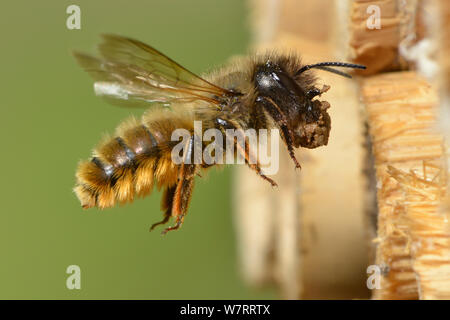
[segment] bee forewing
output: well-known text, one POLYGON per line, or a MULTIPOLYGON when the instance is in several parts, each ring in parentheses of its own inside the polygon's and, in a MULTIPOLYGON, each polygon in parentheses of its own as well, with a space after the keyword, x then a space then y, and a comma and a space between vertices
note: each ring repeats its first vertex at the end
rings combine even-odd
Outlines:
POLYGON ((94 85, 94 90, 96 95, 98 96, 102 96, 120 99, 124 100, 128 100, 129 96, 133 94, 132 88, 126 88, 125 85, 122 85, 118 83, 106 82, 95 82, 94 85))
POLYGON ((222 95, 228 91, 210 83, 186 69, 179 64, 157 50, 137 40, 115 35, 106 34, 102 35, 103 41, 99 46, 100 53, 106 60, 123 63, 123 64, 136 66, 146 71, 150 74, 160 76, 165 79, 168 85, 180 88, 189 88, 194 91, 207 92, 218 95, 222 95))
POLYGON ((150 103, 158 103, 169 104, 173 102, 183 102, 201 100, 208 102, 215 110, 220 103, 218 97, 231 93, 226 90, 214 85, 192 73, 158 51, 138 41, 118 36, 104 35, 104 40, 99 47, 100 52, 104 59, 100 59, 81 53, 75 52, 74 55, 80 65, 97 81, 94 86, 96 94, 105 98, 115 104, 130 106, 144 106, 150 103))

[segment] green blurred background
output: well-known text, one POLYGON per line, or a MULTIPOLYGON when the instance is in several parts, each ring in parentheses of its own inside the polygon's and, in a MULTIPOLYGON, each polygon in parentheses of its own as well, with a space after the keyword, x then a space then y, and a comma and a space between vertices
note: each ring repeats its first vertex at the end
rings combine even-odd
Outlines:
POLYGON ((149 226, 161 218, 159 192, 126 206, 101 211, 94 209, 83 211, 72 191, 76 166, 79 160, 89 158, 91 150, 105 132, 112 132, 117 124, 131 114, 140 115, 142 110, 123 109, 109 105, 94 95, 91 80, 76 64, 70 53, 73 48, 93 53, 101 32, 115 33, 136 38, 152 45, 198 74, 224 61, 232 55, 245 53, 249 38, 246 3, 242 0, 162 1, 3 1, 0 19, 2 73, 1 77, 2 155, 2 207, 0 217, 1 256, 0 271, 0 298, 51 299, 118 299, 244 299, 275 298, 272 290, 255 291, 246 287, 240 279, 235 247, 230 199, 231 177, 230 167, 221 172, 212 171, 207 179, 198 179, 190 211, 183 228, 164 237, 158 232, 148 232, 149 226), (66 7, 75 3, 81 7, 81 30, 67 30, 66 25, 66 7), (66 268, 73 264, 81 267, 81 290, 67 290, 66 285, 66 268))

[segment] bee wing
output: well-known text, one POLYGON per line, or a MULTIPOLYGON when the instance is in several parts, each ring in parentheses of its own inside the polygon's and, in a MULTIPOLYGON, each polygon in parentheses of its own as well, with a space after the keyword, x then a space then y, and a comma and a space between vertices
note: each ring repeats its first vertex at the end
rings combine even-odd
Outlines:
POLYGON ((214 85, 194 74, 153 48, 141 42, 128 38, 112 35, 103 35, 103 41, 99 47, 102 60, 82 53, 74 53, 78 62, 96 81, 94 85, 96 94, 104 97, 112 103, 128 106, 147 106, 151 103, 169 104, 173 102, 188 102, 198 100, 202 100, 214 107, 220 104, 218 97, 233 93, 229 91, 214 85))

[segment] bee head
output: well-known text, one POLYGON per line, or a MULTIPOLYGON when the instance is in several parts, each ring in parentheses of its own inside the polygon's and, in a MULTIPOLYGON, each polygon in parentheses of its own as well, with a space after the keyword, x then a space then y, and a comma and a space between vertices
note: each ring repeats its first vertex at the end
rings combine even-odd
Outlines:
POLYGON ((291 144, 295 147, 315 148, 327 144, 331 127, 331 120, 327 110, 330 106, 329 102, 316 100, 316 97, 327 91, 331 87, 324 85, 321 90, 314 86, 314 79, 309 75, 301 73, 313 68, 317 68, 347 77, 352 76, 328 66, 366 69, 364 66, 352 64, 336 62, 327 62, 311 65, 307 65, 294 72, 290 72, 279 63, 268 60, 264 63, 257 66, 254 76, 254 80, 257 93, 257 102, 261 102, 262 106, 269 115, 278 125, 283 132, 283 138, 287 144, 291 144), (289 138, 291 142, 287 141, 289 138))

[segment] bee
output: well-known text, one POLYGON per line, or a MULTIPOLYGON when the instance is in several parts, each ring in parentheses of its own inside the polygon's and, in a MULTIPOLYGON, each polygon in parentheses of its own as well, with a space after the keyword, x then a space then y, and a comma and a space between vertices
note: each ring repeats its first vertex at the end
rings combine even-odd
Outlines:
MULTIPOLYGON (((163 233, 180 228, 187 213, 194 186, 194 177, 212 165, 186 161, 176 165, 171 159, 171 150, 177 142, 171 141, 172 131, 183 127, 191 134, 184 157, 191 155, 194 147, 194 120, 202 121, 203 130, 214 128, 224 132, 228 129, 240 130, 277 128, 297 169, 301 167, 294 154, 295 147, 314 148, 328 144, 331 122, 327 109, 331 106, 328 102, 314 99, 328 90, 329 86, 317 87, 312 69, 320 69, 348 77, 351 76, 332 67, 360 68, 365 69, 362 65, 338 62, 323 62, 304 66, 296 54, 285 55, 270 53, 240 58, 237 62, 200 77, 189 71, 157 50, 139 41, 116 35, 103 35, 99 46, 100 58, 77 52, 73 53, 76 60, 95 80, 94 87, 96 94, 105 98, 110 102, 124 106, 140 106, 149 108, 140 121, 133 118, 126 121, 119 126, 114 136, 103 141, 94 150, 91 160, 80 162, 76 175, 76 185, 74 190, 83 208, 98 207, 102 209, 133 201, 136 196, 147 196, 156 184, 158 189, 164 188, 161 206, 164 218, 150 227, 152 231, 157 225, 166 224, 172 216, 175 220, 174 225, 164 229, 163 233)), ((249 161, 249 149, 246 141, 243 148, 236 148, 236 152, 244 158, 247 165, 270 184, 276 186, 275 182, 263 173, 260 164, 249 161)))

